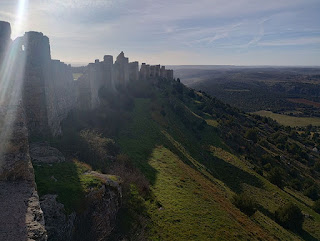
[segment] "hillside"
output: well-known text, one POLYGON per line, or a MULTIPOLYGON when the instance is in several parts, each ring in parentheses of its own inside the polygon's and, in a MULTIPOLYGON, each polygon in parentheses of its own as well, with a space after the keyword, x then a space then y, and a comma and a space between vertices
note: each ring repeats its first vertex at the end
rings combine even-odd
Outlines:
POLYGON ((262 110, 268 110, 280 114, 293 115, 297 117, 319 117, 319 90, 319 77, 320 69, 317 67, 287 67, 271 66, 262 67, 246 66, 248 67, 235 66, 209 66, 205 69, 200 66, 193 66, 185 67, 175 66, 175 76, 180 77, 184 84, 197 90, 204 90, 209 94, 227 103, 244 111, 250 112, 254 112, 262 110))
MULTIPOLYGON (((111 235, 112 240, 126 239, 131 240, 299 240, 320 240, 320 214, 315 212, 313 208, 315 200, 319 199, 319 153, 312 151, 317 139, 287 127, 281 126, 269 118, 246 114, 223 103, 203 92, 197 92, 178 82, 160 79, 139 80, 112 92, 107 89, 100 89, 100 106, 94 111, 73 111, 63 123, 63 136, 46 139, 68 158, 75 158, 90 165, 96 170, 117 175, 122 179, 123 202, 117 218, 117 224, 111 235), (301 210, 304 218, 302 229, 289 227, 277 219, 276 211, 290 202, 301 210), (246 212, 245 206, 251 207, 253 212, 246 212), (237 197, 243 201, 243 205, 236 202, 237 197)), ((42 186, 40 169, 36 169, 36 178, 38 189, 42 191, 42 186)))

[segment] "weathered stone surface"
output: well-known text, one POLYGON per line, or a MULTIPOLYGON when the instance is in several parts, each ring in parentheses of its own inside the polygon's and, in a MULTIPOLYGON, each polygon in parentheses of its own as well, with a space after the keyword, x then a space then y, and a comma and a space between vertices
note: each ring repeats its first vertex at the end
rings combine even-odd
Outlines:
POLYGON ((20 106, 15 106, 11 107, 7 106, 2 106, 0 109, 0 118, 3 122, 0 123, 0 134, 1 138, 0 153, 0 181, 22 180, 26 180, 32 182, 34 179, 33 173, 33 169, 31 164, 28 149, 28 131, 25 124, 24 114, 20 106))
POLYGON ((63 63, 58 60, 51 60, 49 67, 49 74, 46 79, 45 89, 46 93, 47 112, 48 120, 48 124, 52 134, 55 135, 60 135, 62 131, 61 130, 61 123, 63 119, 65 119, 70 111, 75 108, 76 104, 76 100, 75 85, 72 73, 71 66, 63 63))
POLYGON ((129 59, 125 57, 123 52, 121 52, 117 57, 115 62, 114 65, 114 72, 115 76, 114 77, 116 84, 123 85, 123 86, 127 84, 129 80, 129 59))
POLYGON ((5 53, 8 46, 11 41, 11 28, 10 23, 2 21, 0 21, 0 63, 2 58, 5 53))
POLYGON ((28 135, 25 123, 25 119, 21 108, 16 106, 10 107, 7 106, 4 111, 5 115, 5 122, 0 125, 1 132, 0 171, 0 240, 13 241, 25 240, 32 241, 44 241, 47 239, 43 216, 35 186, 33 170, 30 159, 28 147, 28 135))
POLYGON ((27 32, 24 36, 16 39, 11 46, 12 50, 16 55, 14 59, 16 59, 14 63, 10 63, 10 65, 23 68, 20 77, 11 73, 12 77, 7 82, 12 82, 21 79, 22 91, 22 97, 27 119, 27 125, 31 136, 45 136, 50 134, 57 135, 61 134, 61 122, 67 115, 71 109, 75 108, 76 100, 75 86, 72 74, 71 67, 59 61, 51 59, 49 39, 41 33, 37 32, 27 32))
POLYGON ((30 144, 30 155, 32 162, 39 163, 55 163, 64 162, 65 160, 65 158, 61 152, 57 149, 50 146, 46 143, 32 143, 34 144, 30 144))
POLYGON ((40 201, 41 207, 43 211, 45 220, 45 227, 47 231, 48 235, 48 241, 67 241, 72 240, 76 215, 77 214, 73 213, 68 216, 65 214, 64 205, 60 203, 56 200, 57 196, 49 194, 43 196, 40 201))
POLYGON ((136 60, 135 62, 130 62, 129 65, 129 77, 130 81, 135 81, 139 79, 139 64, 136 60))
POLYGON ((104 180, 104 184, 97 190, 93 190, 88 193, 87 198, 88 208, 78 220, 77 227, 75 234, 75 240, 93 240, 97 241, 108 240, 108 237, 114 228, 115 226, 116 216, 119 209, 121 205, 121 198, 122 196, 121 187, 118 182, 113 181, 106 175, 100 173, 94 172, 89 172, 88 175, 94 175, 103 180, 104 180))
POLYGON ((0 184, 0 240, 13 241, 43 241, 47 240, 46 231, 44 227, 44 222, 43 213, 40 207, 38 196, 33 184, 27 181, 16 181, 18 182, 1 181, 0 184))

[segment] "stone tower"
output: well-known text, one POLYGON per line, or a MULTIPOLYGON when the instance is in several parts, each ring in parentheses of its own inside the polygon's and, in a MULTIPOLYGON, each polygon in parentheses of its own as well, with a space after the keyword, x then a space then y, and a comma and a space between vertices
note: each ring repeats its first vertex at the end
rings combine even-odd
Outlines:
POLYGON ((42 135, 49 132, 48 123, 47 112, 46 89, 46 81, 49 77, 50 72, 49 67, 51 58, 50 55, 50 51, 49 38, 38 32, 26 32, 21 42, 24 50, 25 60, 25 68, 23 94, 23 101, 26 113, 27 125, 31 136, 42 135))
POLYGON ((114 65, 114 79, 117 84, 121 85, 125 85, 128 83, 129 79, 129 59, 125 57, 123 52, 121 52, 117 57, 117 58, 114 65))
POLYGON ((3 56, 5 53, 7 48, 11 41, 11 28, 10 23, 2 21, 0 21, 0 63, 3 56))

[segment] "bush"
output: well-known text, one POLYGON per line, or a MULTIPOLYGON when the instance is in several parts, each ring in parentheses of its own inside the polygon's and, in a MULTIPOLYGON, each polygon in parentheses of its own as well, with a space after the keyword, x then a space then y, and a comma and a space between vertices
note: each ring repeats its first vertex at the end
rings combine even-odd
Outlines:
POLYGON ((289 203, 279 208, 275 213, 275 221, 284 227, 292 230, 293 231, 301 231, 304 218, 304 217, 301 211, 301 209, 292 203, 289 203))
POLYGON ((274 168, 270 171, 269 176, 269 180, 272 184, 276 185, 280 188, 282 189, 284 187, 283 176, 283 172, 281 168, 275 167, 277 168, 274 168))
POLYGON ((84 130, 80 132, 81 141, 80 156, 83 161, 92 165, 95 169, 99 169, 102 171, 106 171, 107 165, 109 164, 110 160, 114 158, 119 152, 119 148, 114 141, 114 140, 104 137, 99 133, 93 130, 84 130))
POLYGON ((256 208, 257 206, 256 202, 246 195, 245 194, 241 194, 239 195, 235 195, 233 198, 233 204, 238 208, 244 213, 250 216, 254 214, 256 212, 256 208))
POLYGON ((312 199, 313 200, 317 200, 318 198, 318 191, 316 185, 314 185, 310 187, 305 190, 304 195, 312 199))
POLYGON ((251 129, 247 130, 244 137, 247 139, 248 139, 256 143, 258 141, 258 137, 257 132, 255 129, 251 129))
POLYGON ((320 213, 320 199, 316 201, 315 200, 313 207, 314 210, 318 213, 320 213))

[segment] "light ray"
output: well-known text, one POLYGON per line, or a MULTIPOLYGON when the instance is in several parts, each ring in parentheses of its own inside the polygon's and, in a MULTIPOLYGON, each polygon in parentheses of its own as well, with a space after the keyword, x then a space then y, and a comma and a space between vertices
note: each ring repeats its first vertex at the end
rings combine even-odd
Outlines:
MULTIPOLYGON (((16 120, 17 112, 21 104, 23 83, 25 72, 25 56, 18 38, 17 40, 7 43, 6 49, 0 60, 0 172, 3 166, 4 154, 8 151, 6 147, 9 147, 12 134, 13 126, 16 120)), ((22 29, 26 8, 27 0, 19 0, 17 8, 17 16, 13 28, 16 33, 22 31, 22 29)))

